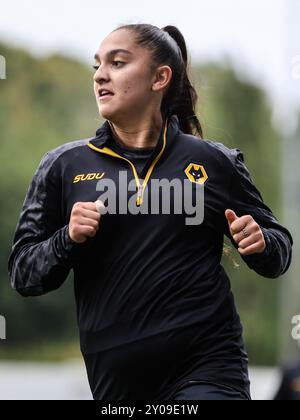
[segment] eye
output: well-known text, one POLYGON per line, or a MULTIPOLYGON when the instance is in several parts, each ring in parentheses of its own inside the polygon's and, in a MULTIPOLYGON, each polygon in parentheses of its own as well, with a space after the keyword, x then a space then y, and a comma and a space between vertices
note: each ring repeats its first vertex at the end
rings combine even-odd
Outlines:
MULTIPOLYGON (((113 61, 112 60, 112 65, 115 67, 119 67, 119 65, 125 64, 125 62, 117 60, 113 61)), ((96 65, 92 66, 92 67, 96 72, 99 69, 100 65, 96 65)))
POLYGON ((117 64, 126 64, 124 62, 120 61, 113 61, 112 64, 117 67, 118 67, 117 64))

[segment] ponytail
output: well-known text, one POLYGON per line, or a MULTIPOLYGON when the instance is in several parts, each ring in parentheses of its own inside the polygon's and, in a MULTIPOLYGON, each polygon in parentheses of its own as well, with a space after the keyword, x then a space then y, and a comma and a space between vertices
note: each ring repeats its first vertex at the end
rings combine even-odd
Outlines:
POLYGON ((161 29, 170 35, 170 37, 175 41, 179 48, 182 62, 182 70, 179 85, 176 89, 175 83, 171 84, 168 94, 165 97, 162 106, 172 114, 176 114, 178 117, 182 131, 189 134, 197 135, 203 139, 203 133, 202 128, 197 116, 195 114, 195 110, 198 99, 198 95, 195 89, 191 83, 189 73, 190 73, 186 43, 182 34, 175 26, 167 26, 161 29))

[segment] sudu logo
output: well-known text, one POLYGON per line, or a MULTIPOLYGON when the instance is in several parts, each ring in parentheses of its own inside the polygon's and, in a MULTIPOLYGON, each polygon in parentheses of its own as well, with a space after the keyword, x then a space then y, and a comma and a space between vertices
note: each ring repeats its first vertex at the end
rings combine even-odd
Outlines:
POLYGON ((80 174, 75 176, 73 182, 74 183, 76 183, 84 181, 100 180, 101 179, 104 177, 105 173, 90 173, 88 174, 80 174))

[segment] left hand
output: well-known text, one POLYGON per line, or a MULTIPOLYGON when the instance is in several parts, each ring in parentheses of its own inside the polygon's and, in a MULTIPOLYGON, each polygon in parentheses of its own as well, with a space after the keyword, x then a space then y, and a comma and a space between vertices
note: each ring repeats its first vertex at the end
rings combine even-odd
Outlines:
POLYGON ((245 256, 255 254, 263 253, 266 247, 266 245, 263 233, 259 225, 255 221, 252 216, 248 215, 240 217, 239 218, 233 210, 226 210, 225 215, 229 225, 229 229, 232 236, 234 240, 238 245, 238 250, 241 255, 245 256))

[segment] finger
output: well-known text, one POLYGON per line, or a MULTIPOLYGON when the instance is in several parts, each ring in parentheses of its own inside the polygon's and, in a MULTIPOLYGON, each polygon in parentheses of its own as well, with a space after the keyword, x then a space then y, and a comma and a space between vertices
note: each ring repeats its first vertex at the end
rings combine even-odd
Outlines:
POLYGON ((83 211, 90 211, 95 213, 96 214, 98 213, 95 204, 91 202, 78 202, 73 205, 72 213, 75 215, 79 215, 83 214, 83 211))
POLYGON ((81 216, 90 219, 95 220, 99 222, 101 216, 98 211, 94 211, 86 209, 82 209, 81 212, 81 216))
POLYGON ((95 202, 84 202, 82 203, 81 204, 81 208, 92 211, 97 212, 98 210, 97 211, 97 206, 95 202))
POLYGON ((99 222, 93 219, 88 218, 84 217, 79 217, 77 221, 78 225, 91 227, 98 230, 99 226, 99 222))
POLYGON ((248 239, 253 236, 256 232, 251 229, 251 225, 246 225, 242 230, 237 233, 236 232, 233 236, 233 238, 237 244, 238 244, 243 241, 243 240, 248 239), (246 231, 247 232, 247 236, 245 236, 244 232, 246 231))
POLYGON ((263 244, 259 243, 256 243, 250 246, 245 249, 243 249, 239 247, 238 250, 240 254, 244 256, 260 253, 262 253, 264 250, 263 244))
POLYGON ((103 214, 102 213, 105 208, 104 203, 100 200, 96 200, 94 204, 96 205, 96 208, 99 214, 103 214))
POLYGON ((229 209, 225 211, 225 216, 229 224, 229 228, 233 222, 238 219, 238 217, 234 211, 229 209))
POLYGON ((77 228, 77 235, 79 235, 83 237, 91 237, 95 236, 97 232, 93 227, 85 225, 79 225, 77 228))
POLYGON ((82 225, 83 231, 85 236, 92 237, 94 237, 96 235, 97 231, 97 229, 96 229, 91 226, 86 225, 82 225))
POLYGON ((231 234, 233 235, 241 233, 243 229, 247 228, 253 220, 254 219, 250 216, 243 216, 239 218, 237 219, 239 220, 234 221, 231 226, 231 234))
POLYGON ((260 243, 261 239, 261 236, 258 234, 254 234, 249 237, 244 239, 238 243, 239 247, 240 248, 245 249, 249 247, 254 244, 260 243))
MULTIPOLYGON (((253 244, 257 241, 253 239, 252 235, 246 238, 244 236, 240 239, 239 240, 235 239, 236 244, 241 248, 243 248, 244 249, 253 244)), ((235 237, 237 236, 241 236, 239 235, 235 235, 235 237)))
POLYGON ((261 232, 259 226, 254 222, 253 222, 249 224, 243 229, 240 232, 233 235, 233 238, 237 244, 238 244, 244 240, 255 235, 258 241, 260 239, 259 235, 261 232))

